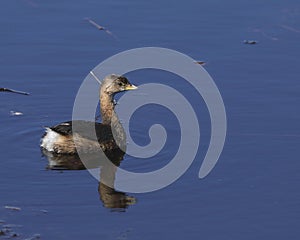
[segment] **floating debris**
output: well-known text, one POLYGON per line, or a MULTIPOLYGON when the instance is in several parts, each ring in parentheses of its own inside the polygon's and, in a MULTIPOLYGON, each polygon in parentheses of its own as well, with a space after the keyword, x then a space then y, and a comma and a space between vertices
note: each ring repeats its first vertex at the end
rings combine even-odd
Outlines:
POLYGON ((10 115, 13 116, 19 116, 24 115, 22 112, 10 111, 10 115))
POLYGON ((90 71, 90 73, 99 84, 101 84, 102 83, 100 79, 95 75, 93 71, 90 71))
POLYGON ((2 226, 4 227, 2 228, 8 229, 15 228, 19 228, 24 227, 22 225, 12 224, 6 224, 2 226))
POLYGON ((39 211, 43 213, 45 214, 49 213, 47 212, 49 211, 43 209, 39 211))
POLYGON ((258 41, 254 40, 244 40, 243 42, 244 44, 248 44, 253 45, 258 43, 258 41))
POLYGON ((85 18, 86 22, 87 20, 88 22, 99 30, 103 30, 104 31, 108 34, 115 38, 116 40, 116 36, 110 31, 105 27, 100 25, 91 19, 89 18, 85 18))
POLYGON ((10 238, 13 238, 21 236, 17 233, 13 232, 11 233, 10 234, 10 238))
POLYGON ((0 236, 5 236, 11 233, 12 230, 9 228, 5 227, 1 229, 0 230, 0 236))
POLYGON ((195 63, 203 66, 207 64, 206 63, 205 61, 195 61, 195 63))
POLYGON ((11 89, 7 88, 0 88, 0 92, 9 92, 19 94, 26 95, 30 95, 30 93, 16 90, 11 89))
POLYGON ((21 211, 21 208, 20 207, 10 206, 6 206, 3 208, 10 210, 17 211, 21 211))
MULTIPOLYGON (((22 225, 8 224, 2 226, 2 229, 0 229, 0 237, 3 236, 5 236, 5 239, 17 238, 21 235, 13 231, 13 228, 18 227, 22 227, 22 225)), ((0 221, 2 221, 1 219, 0 221)))

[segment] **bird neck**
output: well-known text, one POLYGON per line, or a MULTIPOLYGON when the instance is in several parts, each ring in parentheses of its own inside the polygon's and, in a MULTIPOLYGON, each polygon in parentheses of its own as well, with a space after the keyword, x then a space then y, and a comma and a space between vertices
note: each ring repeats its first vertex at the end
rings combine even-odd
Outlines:
POLYGON ((117 144, 117 145, 124 153, 126 150, 126 135, 124 130, 122 126, 114 109, 115 107, 113 96, 112 94, 109 94, 105 92, 101 92, 100 97, 100 107, 101 113, 102 123, 110 125, 114 135, 114 139, 117 144))
POLYGON ((114 103, 113 96, 114 95, 103 92, 102 92, 100 96, 100 107, 102 122, 105 124, 111 124, 112 120, 112 119, 116 117, 116 114, 114 110, 115 105, 114 103))

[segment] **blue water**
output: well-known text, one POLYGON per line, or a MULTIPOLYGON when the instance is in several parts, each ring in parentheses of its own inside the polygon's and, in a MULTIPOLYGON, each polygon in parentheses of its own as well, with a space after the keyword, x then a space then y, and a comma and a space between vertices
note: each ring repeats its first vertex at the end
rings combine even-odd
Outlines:
MULTIPOLYGON (((221 239, 299 239, 300 202, 299 183, 300 116, 299 112, 300 96, 299 69, 300 37, 300 5, 298 1, 245 1, 160 1, 101 1, 2 0, 0 4, 0 86, 31 92, 30 96, 0 93, 0 143, 1 149, 0 172, 0 219, 9 224, 17 224, 12 228, 23 240, 37 233, 44 239, 221 239), (124 50, 145 46, 154 46, 170 48, 184 53, 195 59, 207 61, 206 69, 212 76, 220 90, 225 104, 228 121, 228 130, 225 148, 214 170, 203 180, 198 179, 198 172, 209 142, 209 117, 204 103, 200 101, 197 113, 201 118, 201 129, 203 136, 197 158, 187 172, 176 182, 164 189, 146 194, 130 194, 138 201, 123 212, 106 209, 99 198, 97 181, 86 171, 47 171, 47 160, 40 155, 39 140, 43 133, 43 127, 71 119, 73 103, 79 86, 89 71, 106 58, 124 50), (117 40, 85 22, 84 17, 91 17, 116 35, 117 40), (246 45, 241 42, 246 39, 259 41, 257 45, 246 45), (21 211, 13 211, 3 208, 8 205, 21 207, 21 211), (24 116, 10 116, 10 111, 22 111, 24 116)), ((147 144, 147 126, 152 123, 160 122, 168 125, 171 141, 159 156, 145 161, 125 157, 121 167, 139 172, 155 170, 168 163, 178 143, 178 124, 167 111, 152 106, 145 120, 145 112, 137 113, 134 126, 135 138, 140 144, 147 144)), ((179 81, 172 81, 174 76, 154 71, 139 71, 127 75, 137 85, 162 79, 178 88, 190 89, 179 81)), ((191 99, 196 97, 191 89, 191 99)))

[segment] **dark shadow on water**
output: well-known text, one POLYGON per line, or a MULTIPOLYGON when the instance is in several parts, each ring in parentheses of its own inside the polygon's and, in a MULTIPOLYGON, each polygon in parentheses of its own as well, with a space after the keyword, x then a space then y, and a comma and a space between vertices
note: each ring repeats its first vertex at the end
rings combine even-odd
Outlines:
POLYGON ((114 185, 117 168, 121 163, 123 159, 125 153, 120 149, 115 149, 111 151, 105 152, 106 157, 114 164, 112 165, 107 163, 103 152, 99 155, 100 154, 85 154, 82 159, 84 159, 84 163, 80 158, 78 154, 71 155, 65 154, 56 154, 48 151, 42 148, 42 153, 48 160, 48 164, 47 169, 54 170, 78 170, 93 169, 100 168, 100 181, 98 185, 98 189, 99 197, 103 204, 103 206, 114 211, 125 211, 130 205, 134 205, 136 202, 136 198, 132 196, 128 196, 126 193, 115 190, 114 185))

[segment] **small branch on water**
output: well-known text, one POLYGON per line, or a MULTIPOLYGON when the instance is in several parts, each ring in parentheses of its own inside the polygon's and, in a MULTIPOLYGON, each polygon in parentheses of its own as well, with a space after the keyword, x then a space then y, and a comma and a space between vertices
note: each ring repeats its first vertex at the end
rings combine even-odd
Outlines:
POLYGON ((9 92, 19 94, 26 95, 30 95, 30 93, 20 91, 6 88, 0 88, 0 92, 9 92))

